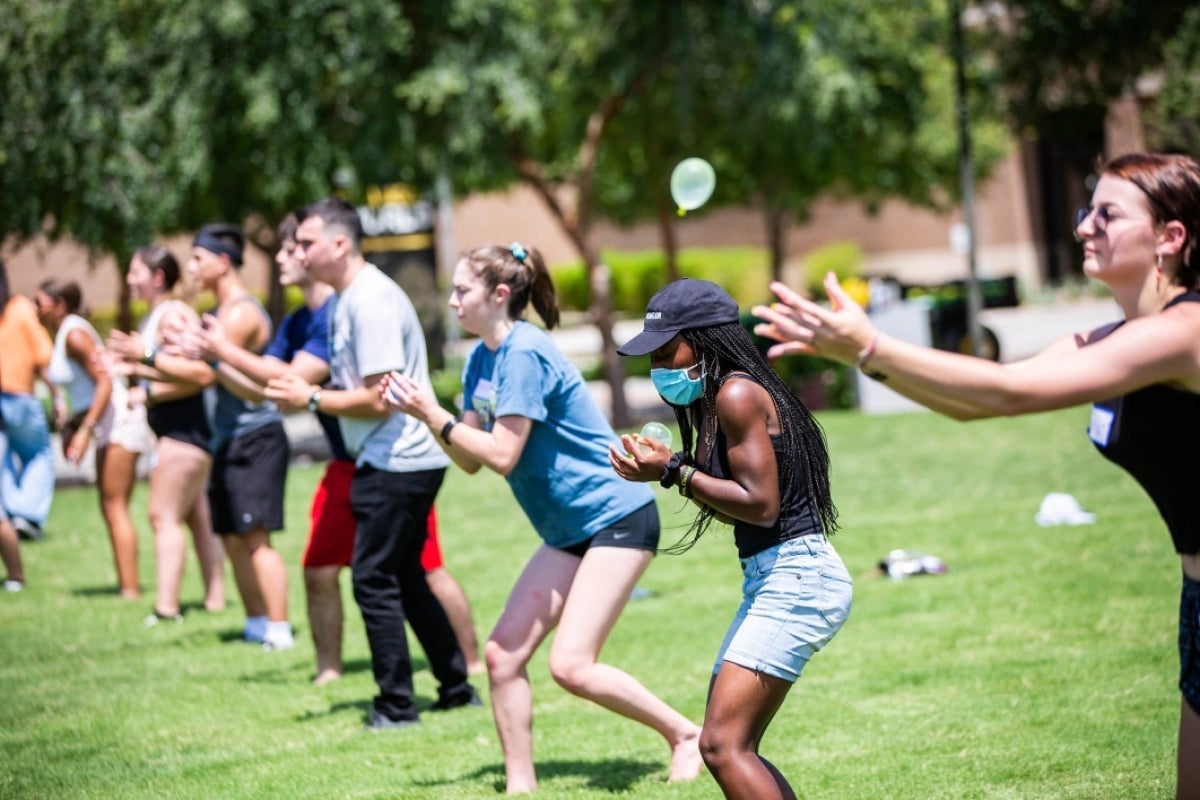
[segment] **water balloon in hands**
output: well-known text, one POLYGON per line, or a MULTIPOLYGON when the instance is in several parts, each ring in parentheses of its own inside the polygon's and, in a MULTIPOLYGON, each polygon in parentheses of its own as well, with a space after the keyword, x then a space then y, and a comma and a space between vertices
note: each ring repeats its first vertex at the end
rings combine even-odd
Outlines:
POLYGON ((640 446, 650 440, 659 442, 668 450, 672 449, 673 437, 671 430, 661 422, 651 421, 645 424, 638 435, 632 438, 633 443, 641 454, 652 452, 652 445, 645 447, 640 446))

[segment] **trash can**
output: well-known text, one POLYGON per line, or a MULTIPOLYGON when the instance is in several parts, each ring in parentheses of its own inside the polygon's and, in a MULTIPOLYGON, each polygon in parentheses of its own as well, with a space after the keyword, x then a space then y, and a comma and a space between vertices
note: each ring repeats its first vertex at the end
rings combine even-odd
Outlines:
MULTIPOLYGON (((895 301, 878 310, 868 312, 877 330, 904 341, 923 346, 929 346, 931 341, 930 302, 927 298, 895 301)), ((888 388, 886 383, 871 379, 860 373, 855 373, 855 388, 860 410, 874 414, 924 410, 924 407, 888 388)))
MULTIPOLYGON (((967 283, 964 279, 937 284, 900 284, 900 297, 907 300, 923 298, 929 303, 929 321, 932 346, 940 349, 970 354, 974 353, 968 327, 967 283)), ((982 308, 1016 307, 1019 303, 1015 276, 979 280, 982 308)), ((982 347, 980 355, 995 361, 1001 360, 1000 345, 994 332, 981 324, 982 347)))

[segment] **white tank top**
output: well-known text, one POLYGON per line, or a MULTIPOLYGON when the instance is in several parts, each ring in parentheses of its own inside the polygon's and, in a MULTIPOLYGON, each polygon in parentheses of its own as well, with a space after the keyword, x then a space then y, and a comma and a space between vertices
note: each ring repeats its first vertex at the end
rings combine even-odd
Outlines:
POLYGON ((88 409, 92 404, 95 391, 95 384, 85 368, 67 354, 67 339, 72 330, 83 329, 93 340, 98 347, 102 346, 99 335, 88 321, 78 315, 70 314, 65 318, 56 335, 52 354, 47 370, 47 377, 53 383, 61 387, 66 394, 71 412, 75 413, 88 409))

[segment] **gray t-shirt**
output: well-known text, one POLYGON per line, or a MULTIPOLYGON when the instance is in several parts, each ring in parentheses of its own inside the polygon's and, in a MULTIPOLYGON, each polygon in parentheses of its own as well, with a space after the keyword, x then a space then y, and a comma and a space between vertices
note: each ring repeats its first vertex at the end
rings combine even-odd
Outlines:
MULTIPOLYGON (((410 377, 427 390, 431 391, 424 334, 410 299, 398 285, 369 262, 344 290, 334 297, 329 331, 332 380, 335 384, 349 389, 363 387, 365 377, 395 370, 410 377)), ((450 461, 424 423, 406 414, 394 413, 385 418, 339 417, 339 424, 348 450, 360 465, 369 465, 388 472, 412 472, 447 467, 450 461)))

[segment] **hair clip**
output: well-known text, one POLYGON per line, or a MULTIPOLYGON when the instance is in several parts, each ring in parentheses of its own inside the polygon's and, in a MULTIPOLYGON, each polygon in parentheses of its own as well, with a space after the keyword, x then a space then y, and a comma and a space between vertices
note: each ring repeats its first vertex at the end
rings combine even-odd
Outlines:
POLYGON ((510 253, 519 261, 523 263, 527 257, 528 254, 524 247, 518 242, 513 242, 509 248, 510 253))

